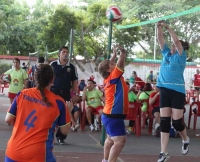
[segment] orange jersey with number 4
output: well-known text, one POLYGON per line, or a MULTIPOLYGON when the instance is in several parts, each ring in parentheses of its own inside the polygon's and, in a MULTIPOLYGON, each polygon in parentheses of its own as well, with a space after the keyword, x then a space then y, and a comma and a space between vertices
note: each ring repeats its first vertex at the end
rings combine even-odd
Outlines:
POLYGON ((10 108, 9 107, 8 113, 9 113, 16 117, 16 119, 11 137, 8 142, 6 152, 6 156, 17 162, 36 162, 53 161, 54 157, 52 153, 54 136, 55 126, 64 126, 70 123, 70 119, 68 111, 67 112, 65 101, 60 97, 54 94, 50 91, 46 89, 44 91, 46 98, 52 103, 52 107, 43 102, 41 96, 40 91, 35 88, 24 90, 18 94, 10 108))

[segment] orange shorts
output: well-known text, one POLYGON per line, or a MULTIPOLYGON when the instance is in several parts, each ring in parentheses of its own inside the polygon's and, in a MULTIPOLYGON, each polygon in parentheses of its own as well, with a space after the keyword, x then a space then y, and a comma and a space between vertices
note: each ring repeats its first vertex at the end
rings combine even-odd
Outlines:
POLYGON ((104 106, 99 106, 95 108, 90 106, 87 107, 92 109, 92 112, 96 113, 95 112, 99 114, 99 110, 104 108, 102 107, 104 106))
POLYGON ((9 92, 8 93, 8 98, 14 99, 15 98, 17 94, 9 92))

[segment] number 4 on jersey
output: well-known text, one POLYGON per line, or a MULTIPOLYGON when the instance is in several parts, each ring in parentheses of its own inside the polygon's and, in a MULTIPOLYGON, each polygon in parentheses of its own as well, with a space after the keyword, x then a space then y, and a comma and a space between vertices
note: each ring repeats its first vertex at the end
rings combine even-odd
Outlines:
POLYGON ((33 128, 35 126, 34 123, 37 118, 37 116, 35 116, 33 117, 34 114, 36 113, 36 110, 34 110, 28 116, 25 121, 25 120, 24 125, 26 125, 28 127, 26 129, 26 133, 31 127, 33 128), (31 120, 31 118, 33 119, 31 120), (32 117, 33 117, 33 118, 32 117))

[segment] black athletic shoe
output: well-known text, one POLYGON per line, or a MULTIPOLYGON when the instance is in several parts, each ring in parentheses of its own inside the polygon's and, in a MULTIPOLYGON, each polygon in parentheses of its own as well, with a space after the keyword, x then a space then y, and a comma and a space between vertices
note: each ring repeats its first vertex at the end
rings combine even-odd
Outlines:
POLYGON ((167 154, 169 153, 160 153, 159 158, 157 162, 165 162, 171 157, 167 154))
POLYGON ((61 145, 65 145, 66 144, 64 140, 62 139, 57 138, 58 143, 61 145))

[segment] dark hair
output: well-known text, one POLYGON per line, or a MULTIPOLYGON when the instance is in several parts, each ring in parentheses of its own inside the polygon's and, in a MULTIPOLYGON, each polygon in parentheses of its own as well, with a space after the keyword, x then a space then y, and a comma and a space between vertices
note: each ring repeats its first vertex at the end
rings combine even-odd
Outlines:
POLYGON ((146 83, 144 86, 143 91, 151 91, 152 89, 152 87, 150 83, 146 83))
POLYGON ((34 77, 36 82, 36 86, 39 91, 40 91, 42 98, 42 99, 46 104, 51 106, 51 104, 47 99, 44 93, 44 88, 49 85, 50 81, 53 79, 54 75, 53 70, 51 66, 47 64, 38 64, 36 67, 35 74, 34 72, 34 77))
POLYGON ((13 61, 16 61, 20 63, 20 60, 18 58, 14 58, 13 61))
POLYGON ((24 62, 21 64, 25 66, 25 62, 24 62))
POLYGON ((62 46, 59 50, 59 54, 62 50, 62 49, 66 49, 69 50, 67 46, 62 46))
POLYGON ((107 71, 109 68, 109 64, 110 60, 104 60, 99 64, 98 69, 98 70, 100 74, 104 79, 108 78, 108 77, 110 74, 111 73, 107 71))
POLYGON ((133 71, 132 74, 136 75, 137 77, 137 75, 136 71, 133 71))
POLYGON ((38 59, 38 63, 44 63, 45 60, 44 57, 41 56, 41 57, 36 58, 38 59))
POLYGON ((188 42, 186 40, 185 42, 181 40, 179 40, 181 43, 184 50, 185 52, 185 50, 189 50, 190 47, 188 42))
POLYGON ((127 80, 126 83, 129 87, 130 85, 130 84, 127 80))
POLYGON ((94 80, 90 79, 89 78, 87 82, 93 82, 91 83, 96 84, 96 82, 94 80))

